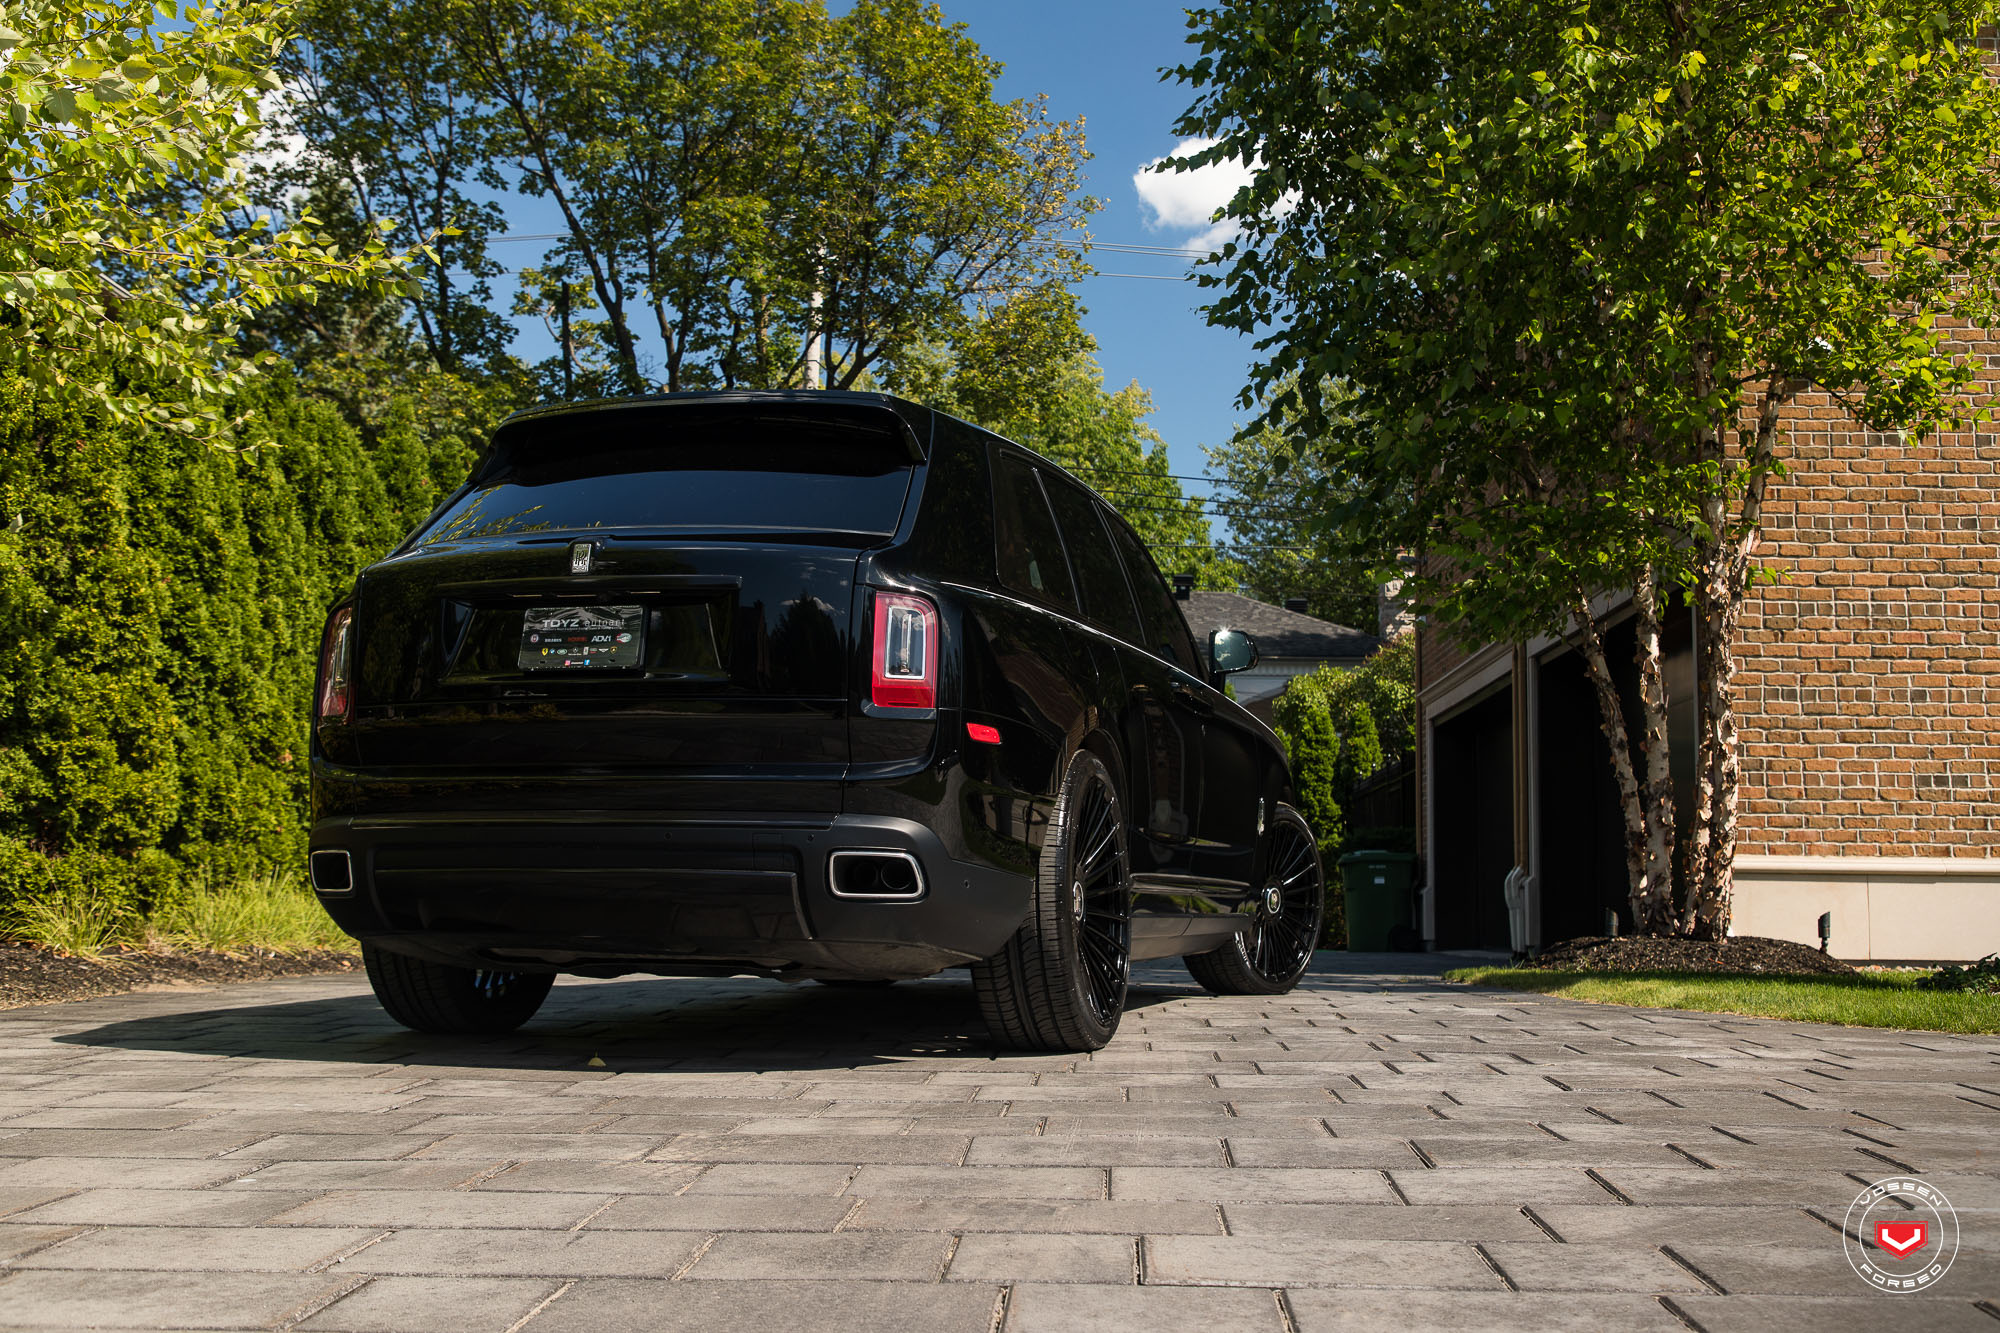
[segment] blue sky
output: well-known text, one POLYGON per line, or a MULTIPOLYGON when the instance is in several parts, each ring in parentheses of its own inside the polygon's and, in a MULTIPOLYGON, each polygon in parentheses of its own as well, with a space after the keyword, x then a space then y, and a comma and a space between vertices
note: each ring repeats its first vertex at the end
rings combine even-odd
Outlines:
MULTIPOLYGON (((1051 114, 1066 121, 1082 117, 1090 150, 1086 190, 1105 202, 1090 228, 1096 242, 1185 247, 1210 233, 1207 218, 1233 187, 1213 172, 1146 177, 1144 199, 1134 178, 1147 164, 1176 150, 1172 125, 1191 99, 1185 86, 1161 82, 1158 71, 1181 61, 1187 48, 1184 12, 1174 4, 1143 0, 941 0, 942 9, 1006 67, 997 92, 1006 99, 1047 94, 1051 114)), ((1233 405, 1248 376, 1249 340, 1207 326, 1199 312, 1200 290, 1186 280, 1187 262, 1167 256, 1096 252, 1092 260, 1101 273, 1082 286, 1087 328, 1095 338, 1109 388, 1136 381, 1151 393, 1157 410, 1150 422, 1168 442, 1174 473, 1196 475, 1205 469, 1201 446, 1222 443, 1247 415, 1233 405)), ((560 223, 548 201, 503 196, 511 233, 554 232, 560 223)), ((527 240, 499 247, 498 257, 511 268, 538 261, 546 245, 527 240)), ((553 350, 539 327, 523 327, 515 352, 534 358, 553 350)), ((505 281, 495 299, 512 298, 505 281)))
MULTIPOLYGON (((1083 118, 1091 151, 1087 189, 1106 203, 1090 228, 1096 241, 1178 247, 1210 231, 1205 219, 1229 192, 1227 180, 1162 177, 1147 181, 1153 204, 1142 201, 1133 178, 1144 165, 1175 150, 1174 122, 1192 100, 1186 85, 1162 82, 1157 71, 1188 59, 1184 11, 1178 5, 1152 0, 942 0, 942 9, 1006 67, 998 92, 1007 98, 1047 94, 1051 111, 1061 119, 1083 118)), ((1175 473, 1202 472, 1201 445, 1222 443, 1247 415, 1233 405, 1248 376, 1250 341, 1207 326, 1199 312, 1200 293, 1192 283, 1099 275, 1081 289, 1108 383, 1113 389, 1135 380, 1151 392, 1157 409, 1152 423, 1169 443, 1175 473)), ((1101 273, 1176 275, 1186 266, 1169 258, 1099 252, 1092 257, 1101 273)))

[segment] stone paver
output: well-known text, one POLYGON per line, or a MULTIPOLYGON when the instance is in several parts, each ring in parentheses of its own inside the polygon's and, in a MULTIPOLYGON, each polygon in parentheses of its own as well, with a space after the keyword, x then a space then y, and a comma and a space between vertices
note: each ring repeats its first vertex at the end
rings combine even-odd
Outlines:
POLYGON ((352 978, 307 978, 203 992, 167 992, 0 1012, 0 1327, 588 1330, 654 1329, 1187 1330, 1304 1333, 1336 1328, 1813 1330, 1883 1326, 2000 1329, 2000 1039, 1837 1029, 1722 1016, 1626 1010, 1449 987, 1424 974, 1448 959, 1324 956, 1296 993, 1273 999, 1206 997, 1176 964, 1143 965, 1120 1038, 1096 1056, 1019 1056, 989 1049, 961 973, 874 993, 729 980, 565 981, 526 1030, 488 1041, 426 1037, 396 1028, 352 978), (1889 1297, 1865 1289, 1842 1258, 1840 1222, 1868 1181, 1912 1172, 1943 1188, 1958 1208, 1962 1239, 1952 1272, 1927 1293, 1889 1297))

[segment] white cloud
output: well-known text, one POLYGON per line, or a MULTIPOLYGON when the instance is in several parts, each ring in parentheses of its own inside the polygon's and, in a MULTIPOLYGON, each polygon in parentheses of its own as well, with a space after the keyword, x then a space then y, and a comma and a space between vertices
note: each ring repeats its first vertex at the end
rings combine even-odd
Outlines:
POLYGON ((1241 232, 1236 222, 1213 222, 1214 213, 1252 180, 1250 166, 1234 159, 1186 171, 1157 172, 1155 167, 1171 158, 1187 157, 1214 144, 1214 139, 1183 139, 1171 152, 1144 165, 1132 178, 1146 227, 1155 231, 1190 233, 1182 243, 1197 249, 1216 249, 1241 232))

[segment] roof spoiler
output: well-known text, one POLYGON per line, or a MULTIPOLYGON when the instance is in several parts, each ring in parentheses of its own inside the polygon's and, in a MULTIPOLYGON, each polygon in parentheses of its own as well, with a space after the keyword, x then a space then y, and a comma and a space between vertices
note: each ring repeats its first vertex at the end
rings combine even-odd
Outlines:
POLYGON ((810 415, 825 421, 847 420, 879 429, 884 415, 890 417, 912 463, 925 463, 928 458, 935 415, 931 409, 889 394, 822 390, 793 390, 771 391, 725 390, 630 396, 535 406, 510 415, 501 424, 500 429, 525 421, 581 414, 661 407, 740 407, 751 414, 768 419, 792 415, 810 415))

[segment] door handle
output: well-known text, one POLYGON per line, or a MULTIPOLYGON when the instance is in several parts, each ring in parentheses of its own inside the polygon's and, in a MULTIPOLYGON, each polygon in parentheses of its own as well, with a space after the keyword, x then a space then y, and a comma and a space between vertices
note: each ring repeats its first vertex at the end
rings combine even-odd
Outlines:
POLYGON ((1199 689, 1190 683, 1175 681, 1172 686, 1173 696, 1179 705, 1196 714, 1205 716, 1213 713, 1213 705, 1202 693, 1199 689))

